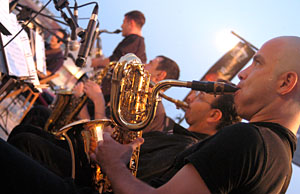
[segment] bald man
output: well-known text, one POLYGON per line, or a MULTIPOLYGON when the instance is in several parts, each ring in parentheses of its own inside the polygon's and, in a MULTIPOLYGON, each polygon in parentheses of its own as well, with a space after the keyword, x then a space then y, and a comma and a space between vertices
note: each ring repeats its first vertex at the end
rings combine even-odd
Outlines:
MULTIPOLYGON (((115 193, 145 194, 184 193, 208 193, 241 193, 246 194, 269 193, 285 193, 287 189, 292 173, 291 163, 296 143, 296 133, 300 124, 300 87, 299 83, 300 69, 298 64, 300 60, 300 37, 279 37, 266 42, 256 54, 251 65, 238 74, 240 81, 238 85, 239 89, 235 94, 235 103, 239 114, 250 123, 239 123, 224 128, 209 138, 193 146, 178 157, 178 162, 174 166, 180 169, 169 182, 157 189, 153 188, 137 179, 131 174, 126 166, 131 155, 132 149, 144 142, 140 137, 130 144, 124 145, 118 143, 105 133, 104 140, 99 142, 95 154, 91 154, 92 158, 99 163, 111 182, 115 193)), ((16 191, 10 193, 29 193, 34 190, 46 193, 70 193, 73 187, 26 157, 3 141, 0 141, 0 151, 2 155, 0 164, 3 187, 16 191), (14 186, 17 181, 18 187, 14 186), (30 185, 39 185, 35 187, 30 185)))
POLYGON ((239 89, 235 94, 235 102, 238 114, 249 121, 249 123, 241 123, 226 127, 215 135, 202 142, 193 146, 182 154, 175 166, 179 171, 169 182, 157 189, 152 188, 133 177, 126 167, 128 157, 128 150, 142 143, 143 139, 138 139, 129 145, 121 145, 114 141, 109 135, 105 134, 104 141, 99 142, 96 152, 92 156, 96 159, 107 174, 112 183, 115 193, 143 194, 148 193, 199 193, 241 193, 245 194, 268 193, 284 193, 287 189, 292 173, 291 163, 296 143, 296 135, 300 122, 300 87, 299 82, 300 70, 299 66, 300 56, 300 37, 277 37, 264 44, 254 57, 252 64, 247 68, 239 73, 239 89))

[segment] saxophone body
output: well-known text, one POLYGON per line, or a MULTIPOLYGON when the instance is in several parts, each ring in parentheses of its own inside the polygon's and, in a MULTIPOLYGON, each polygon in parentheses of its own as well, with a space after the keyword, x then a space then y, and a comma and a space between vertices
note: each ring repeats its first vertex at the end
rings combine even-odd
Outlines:
MULTIPOLYGON (((47 121, 43 129, 50 132, 54 132, 66 125, 74 121, 76 119, 75 118, 87 101, 88 97, 84 94, 80 97, 76 97, 71 91, 66 91, 64 90, 60 91, 56 94, 56 99, 53 105, 52 112, 47 121)), ((109 65, 95 73, 95 75, 90 79, 100 85, 101 84, 103 79, 106 75, 109 70, 113 67, 115 63, 110 63, 109 65)))
MULTIPOLYGON (((149 100, 149 92, 150 74, 144 70, 144 64, 142 64, 139 58, 132 54, 127 54, 118 61, 115 65, 112 77, 111 100, 111 113, 113 115, 111 119, 85 120, 77 121, 65 126, 58 131, 52 132, 59 138, 64 139, 68 142, 72 158, 72 176, 77 184, 84 185, 93 186, 100 194, 105 193, 112 193, 112 188, 110 182, 107 177, 102 171, 99 165, 90 160, 89 154, 91 138, 92 138, 98 141, 102 139, 102 133, 105 128, 109 126, 113 127, 112 136, 115 140, 122 144, 128 144, 138 137, 142 137, 142 128, 138 128, 134 125, 138 125, 146 119, 149 100), (88 183, 80 177, 81 173, 79 169, 86 169, 87 166, 91 167, 88 174, 89 179, 88 183)), ((134 150, 131 158, 128 167, 132 174, 136 177, 138 166, 138 161, 140 149, 139 147, 134 150)))
MULTIPOLYGON (((142 122, 146 119, 147 114, 146 114, 148 106, 150 75, 144 68, 144 64, 141 63, 140 59, 133 54, 124 55, 115 66, 112 77, 111 98, 111 107, 112 121, 115 126, 112 136, 116 141, 122 144, 128 144, 138 137, 142 137, 142 128, 137 129, 135 126, 142 122)), ((101 193, 112 193, 112 189, 111 184, 104 173, 101 172, 101 168, 99 166, 94 181, 95 188, 101 193)), ((138 146, 133 152, 129 162, 128 167, 133 176, 136 176, 138 168, 138 163, 140 148, 138 146)))

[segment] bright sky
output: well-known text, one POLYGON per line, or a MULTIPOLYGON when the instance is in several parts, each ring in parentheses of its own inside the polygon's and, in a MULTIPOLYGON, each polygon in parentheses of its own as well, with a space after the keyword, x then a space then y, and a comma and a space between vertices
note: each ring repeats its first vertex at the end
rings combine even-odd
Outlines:
MULTIPOLYGON (((258 48, 266 41, 274 37, 284 35, 291 35, 300 36, 300 0, 253 0, 249 1, 233 0, 213 0, 209 1, 205 0, 133 0, 98 0, 99 8, 99 13, 100 29, 105 29, 112 31, 120 28, 125 13, 132 10, 140 10, 146 15, 146 23, 143 29, 143 36, 145 37, 146 49, 148 60, 152 59, 158 55, 164 55, 173 59, 178 63, 181 69, 180 80, 188 81, 195 80, 199 80, 215 62, 240 40, 229 32, 232 30, 258 48), (230 39, 234 41, 227 41, 230 39)), ((109 56, 118 43, 122 40, 121 35, 112 34, 104 34, 101 36, 104 55, 109 56)), ((296 181, 300 176, 300 168, 293 164, 294 172, 287 194, 296 194, 300 193, 300 187, 296 181)), ((184 98, 190 90, 187 89, 171 88, 165 94, 180 100, 184 98)), ((167 113, 173 119, 177 116, 183 116, 183 112, 177 110, 173 104, 164 102, 167 113)), ((86 8, 79 10, 79 17, 90 17, 92 11, 93 5, 91 5, 86 8)), ((56 15, 60 15, 54 8, 53 3, 51 3, 48 8, 56 15)), ((81 20, 79 24, 82 28, 86 28, 88 20, 81 20)), ((89 2, 85 0, 78 0, 78 5, 89 2)), ((74 0, 69 0, 70 6, 74 6, 74 0)), ((238 79, 234 78, 232 82, 237 83, 238 79)), ((45 3, 49 0, 41 0, 45 3)), ((182 124, 186 127, 186 122, 182 124)))

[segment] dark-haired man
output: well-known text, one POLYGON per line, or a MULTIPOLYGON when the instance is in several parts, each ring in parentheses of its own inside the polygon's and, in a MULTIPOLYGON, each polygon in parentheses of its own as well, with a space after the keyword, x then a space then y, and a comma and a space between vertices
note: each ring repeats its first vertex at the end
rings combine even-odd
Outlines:
POLYGON ((147 61, 145 47, 144 39, 142 36, 142 28, 145 23, 145 17, 143 13, 135 10, 136 11, 131 11, 125 14, 124 18, 123 23, 121 26, 122 30, 122 36, 124 36, 124 38, 118 45, 113 52, 113 53, 110 57, 106 58, 96 58, 92 60, 92 67, 104 67, 109 64, 109 62, 113 61, 117 61, 123 56, 128 53, 132 53, 136 55, 144 64, 147 61))
POLYGON ((185 113, 185 117, 186 121, 190 126, 186 129, 176 123, 171 130, 163 131, 154 131, 143 134, 144 144, 141 145, 139 164, 137 175, 138 178, 151 185, 156 187, 168 181, 178 170, 171 168, 177 155, 191 146, 203 140, 212 135, 213 135, 224 127, 240 121, 240 117, 237 115, 232 94, 216 96, 202 92, 200 92, 194 97, 189 97, 187 101, 189 105, 185 113))
MULTIPOLYGON (((179 80, 180 71, 179 67, 176 62, 166 56, 160 55, 151 60, 150 61, 149 63, 145 65, 145 70, 147 70, 151 75, 150 80, 155 83, 167 79, 179 80)), ((163 102, 159 102, 157 108, 156 114, 152 123, 147 127, 143 130, 143 133, 146 133, 150 131, 163 131, 166 126, 167 120, 168 119, 166 115, 164 107, 162 103, 163 102)))
POLYGON ((65 39, 67 38, 67 34, 64 30, 60 29, 55 32, 56 36, 52 34, 48 47, 46 47, 46 60, 47 72, 47 76, 54 74, 63 64, 64 62, 64 56, 61 46, 63 43, 62 41, 57 38, 65 39))

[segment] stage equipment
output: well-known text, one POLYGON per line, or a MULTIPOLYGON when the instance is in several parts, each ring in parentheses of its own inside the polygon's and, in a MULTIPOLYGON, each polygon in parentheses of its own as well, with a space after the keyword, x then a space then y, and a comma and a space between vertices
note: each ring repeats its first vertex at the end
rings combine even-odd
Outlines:
POLYGON ((86 31, 85 29, 84 37, 81 42, 81 44, 77 58, 75 63, 78 67, 82 67, 86 65, 86 60, 90 50, 92 42, 92 38, 94 34, 96 27, 97 20, 98 14, 98 5, 96 4, 95 6, 89 22, 86 31))
MULTIPOLYGON (((77 51, 80 45, 78 41, 77 40, 77 34, 75 26, 72 25, 71 32, 71 39, 69 43, 69 47, 71 51, 77 51)), ((78 20, 78 8, 77 3, 75 0, 74 9, 74 15, 75 21, 77 24, 78 20)))

